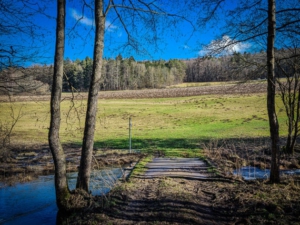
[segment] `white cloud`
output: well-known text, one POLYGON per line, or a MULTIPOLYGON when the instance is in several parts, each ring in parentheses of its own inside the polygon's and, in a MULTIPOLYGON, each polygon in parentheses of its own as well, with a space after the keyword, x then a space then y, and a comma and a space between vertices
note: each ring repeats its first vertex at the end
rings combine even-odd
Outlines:
MULTIPOLYGON (((80 23, 87 26, 94 26, 94 19, 90 18, 87 17, 78 13, 75 9, 71 9, 71 13, 72 17, 80 23)), ((109 21, 107 21, 109 20, 105 21, 105 27, 106 31, 111 32, 115 31, 118 27, 114 25, 109 21)))
POLYGON ((230 37, 226 35, 221 38, 221 39, 212 41, 201 50, 200 50, 198 54, 201 56, 203 56, 209 54, 216 54, 218 55, 231 54, 235 52, 243 52, 249 48, 250 48, 250 44, 249 43, 245 43, 239 42, 236 40, 230 38, 230 37))
POLYGON ((109 32, 111 32, 117 29, 118 27, 114 25, 109 21, 106 21, 105 24, 105 29, 109 32))
POLYGON ((80 15, 75 9, 71 9, 72 13, 72 17, 76 20, 85 25, 89 26, 93 26, 94 24, 94 20, 83 15, 80 15))
POLYGON ((191 48, 187 45, 183 45, 183 48, 185 49, 189 49, 191 48))

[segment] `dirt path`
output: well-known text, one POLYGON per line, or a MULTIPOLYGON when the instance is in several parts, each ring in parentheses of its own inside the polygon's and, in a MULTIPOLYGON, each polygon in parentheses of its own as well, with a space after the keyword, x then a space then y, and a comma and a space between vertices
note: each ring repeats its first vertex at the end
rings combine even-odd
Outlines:
POLYGON ((230 218, 219 213, 217 208, 213 208, 213 200, 216 196, 209 191, 210 187, 207 181, 202 182, 206 184, 201 184, 197 181, 193 180, 166 178, 155 178, 146 180, 134 178, 132 181, 134 188, 129 188, 120 193, 112 198, 111 204, 116 204, 107 213, 109 220, 112 224, 231 224, 237 220, 234 217, 230 218))
POLYGON ((208 165, 203 161, 196 158, 155 158, 145 166, 147 169, 144 175, 131 177, 130 181, 123 186, 111 193, 110 207, 105 214, 107 220, 113 224, 209 224, 234 224, 239 220, 233 216, 229 217, 220 211, 218 207, 214 207, 214 199, 216 199, 216 195, 212 190, 217 188, 213 181, 218 180, 218 176, 208 171, 208 165))

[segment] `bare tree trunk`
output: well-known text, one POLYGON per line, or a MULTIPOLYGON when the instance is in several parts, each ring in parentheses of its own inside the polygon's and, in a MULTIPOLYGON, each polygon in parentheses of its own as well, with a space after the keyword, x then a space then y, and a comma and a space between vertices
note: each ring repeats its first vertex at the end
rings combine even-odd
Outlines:
MULTIPOLYGON (((286 109, 286 113, 288 117, 288 132, 286 146, 286 152, 290 154, 292 153, 292 138, 294 126, 294 113, 295 105, 294 107, 295 101, 295 93, 292 93, 291 87, 292 83, 289 79, 288 84, 288 94, 287 92, 288 99, 286 105, 285 104, 286 109)), ((295 90, 292 91, 295 92, 295 90)))
POLYGON ((58 208, 65 210, 66 202, 70 195, 66 175, 66 164, 65 155, 63 149, 61 145, 59 136, 60 124, 60 106, 62 86, 63 72, 64 43, 65 35, 65 0, 57 0, 57 18, 56 39, 56 43, 54 65, 53 83, 52 87, 51 98, 51 116, 50 127, 48 137, 49 144, 53 158, 55 167, 55 178, 56 200, 58 208))
POLYGON ((292 135, 291 133, 291 141, 288 153, 293 154, 294 154, 294 150, 296 142, 296 140, 299 134, 299 126, 298 126, 300 115, 300 90, 298 78, 295 81, 295 87, 293 95, 294 95, 295 99, 295 101, 293 107, 293 112, 296 108, 296 112, 295 113, 293 113, 297 115, 293 115, 293 119, 292 123, 293 129, 294 131, 292 135), (297 97, 295 93, 299 94, 297 95, 297 97))
MULTIPOLYGON (((298 127, 300 112, 299 113, 300 102, 300 98, 299 93, 300 95, 299 79, 297 76, 296 68, 294 68, 293 69, 294 79, 290 80, 290 78, 288 78, 289 89, 288 91, 289 105, 285 108, 289 107, 289 111, 287 112, 288 120, 288 134, 286 146, 286 152, 289 154, 294 154, 294 149, 297 137, 299 132, 298 127), (293 89, 292 91, 290 87, 293 85, 293 89)), ((295 67, 295 63, 294 66, 295 67)))
POLYGON ((96 121, 98 94, 100 86, 100 82, 103 56, 104 40, 105 18, 103 11, 103 0, 95 0, 95 14, 96 30, 96 34, 94 48, 94 57, 93 72, 89 92, 87 109, 83 142, 81 158, 80 165, 77 182, 77 188, 82 189, 88 192, 89 188, 89 184, 91 169, 92 159, 94 140, 94 134, 96 121))
POLYGON ((297 106, 296 104, 296 116, 294 120, 294 134, 292 140, 291 149, 292 147, 291 151, 291 154, 294 154, 294 151, 296 140, 299 134, 299 127, 298 125, 300 117, 300 88, 298 83, 299 81, 298 79, 300 78, 297 78, 297 90, 298 88, 297 92, 298 94, 296 102, 297 106))
POLYGON ((297 138, 299 134, 299 130, 300 106, 300 89, 299 76, 297 72, 297 65, 299 60, 297 54, 297 50, 291 55, 286 55, 288 56, 283 55, 284 59, 282 62, 278 61, 278 67, 281 73, 285 75, 286 81, 284 82, 280 82, 280 72, 277 81, 279 85, 281 98, 284 105, 287 117, 288 132, 286 141, 285 152, 289 154, 294 154, 294 150, 297 138), (293 60, 291 61, 288 60, 293 60))
POLYGON ((279 169, 279 157, 280 159, 279 150, 279 126, 275 106, 275 59, 274 46, 276 30, 276 22, 275 11, 276 7, 275 4, 275 0, 268 0, 268 26, 267 49, 267 74, 268 78, 267 99, 267 106, 269 121, 271 141, 272 158, 271 163, 270 181, 275 183, 280 182, 279 169))

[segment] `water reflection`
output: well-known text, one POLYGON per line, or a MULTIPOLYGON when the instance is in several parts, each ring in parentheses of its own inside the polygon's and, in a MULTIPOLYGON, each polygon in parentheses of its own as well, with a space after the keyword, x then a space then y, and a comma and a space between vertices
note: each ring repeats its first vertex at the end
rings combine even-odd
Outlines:
MULTIPOLYGON (((12 224, 16 225, 21 224, 56 224, 56 215, 58 210, 56 205, 55 198, 54 175, 50 175, 46 176, 41 176, 36 180, 27 183, 17 184, 11 187, 6 187, 0 188, 0 224, 12 224)), ((92 173, 90 187, 93 195, 101 195, 107 193, 114 184, 123 174, 123 170, 120 168, 112 168, 110 169, 106 169, 99 171, 95 171, 92 173)), ((68 182, 71 190, 76 187, 77 173, 70 173, 68 176, 68 182)))
MULTIPOLYGON (((248 166, 249 167, 243 167, 239 169, 235 170, 234 170, 233 174, 235 175, 242 176, 245 180, 262 179, 268 179, 270 174, 270 170, 268 169, 263 169, 263 170, 256 167, 252 167, 248 166)), ((296 170, 282 170, 280 171, 281 175, 285 174, 286 175, 300 175, 300 169, 296 170)))
MULTIPOLYGON (((102 195, 107 193, 119 178, 121 178, 123 174, 123 170, 120 168, 108 168, 110 169, 105 169, 97 171, 93 171, 91 174, 90 185, 90 189, 93 195, 102 195)), ((69 187, 70 190, 74 190, 76 186, 77 177, 77 173, 70 173, 67 175, 69 187)))

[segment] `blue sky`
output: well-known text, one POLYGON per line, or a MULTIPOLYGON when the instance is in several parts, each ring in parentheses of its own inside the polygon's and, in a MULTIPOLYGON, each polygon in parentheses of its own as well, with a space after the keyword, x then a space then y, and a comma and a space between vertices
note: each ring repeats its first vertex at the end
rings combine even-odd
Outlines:
MULTIPOLYGON (((212 40, 214 35, 213 30, 192 33, 193 27, 186 21, 180 21, 172 27, 164 23, 165 17, 158 18, 157 29, 158 30, 156 43, 151 43, 152 31, 145 29, 145 24, 138 20, 133 21, 137 32, 132 35, 140 42, 138 52, 129 47, 123 48, 127 41, 127 35, 120 21, 116 19, 116 13, 111 9, 106 19, 105 41, 104 54, 104 58, 114 58, 120 54, 124 57, 128 57, 133 56, 136 60, 183 59, 197 58, 201 49, 200 43, 208 43, 212 40)), ((93 11, 88 7, 83 7, 81 1, 68 1, 66 7, 66 36, 65 57, 72 60, 83 59, 87 57, 93 58, 94 31, 95 32, 93 11)), ((37 53, 34 58, 24 61, 25 65, 40 64, 52 64, 54 57, 55 40, 56 18, 56 2, 50 0, 47 4, 45 10, 45 15, 36 15, 32 17, 34 23, 40 27, 38 33, 42 36, 32 38, 25 35, 14 36, 13 40, 10 36, 0 38, 6 38, 7 45, 18 45, 15 43, 21 43, 25 46, 34 46, 37 53)), ((133 27, 132 22, 130 19, 125 22, 129 30, 133 27)), ((176 9, 170 10, 173 13, 177 13, 176 9)), ((38 0, 32 0, 33 2, 38 0)))
MULTIPOLYGON (((213 44, 220 31, 218 26, 222 25, 222 21, 214 24, 207 24, 206 29, 195 26, 198 30, 193 32, 193 28, 191 24, 184 20, 176 20, 168 24, 165 16, 158 16, 158 22, 156 27, 157 35, 153 35, 152 31, 146 28, 150 26, 137 19, 124 14, 124 21, 129 30, 136 28, 132 35, 140 42, 138 45, 140 51, 136 51, 131 48, 123 48, 127 41, 127 37, 125 29, 117 18, 116 13, 111 9, 106 19, 105 41, 104 54, 104 58, 114 58, 120 54, 124 57, 128 57, 133 56, 136 60, 181 59, 188 59, 202 56, 207 52, 202 48, 202 44, 213 44), (153 38, 157 38, 156 42, 152 43, 153 38)), ((93 58, 94 28, 93 10, 86 5, 84 8, 81 1, 68 1, 66 13, 66 36, 65 57, 72 60, 83 59, 87 56, 93 58)), ((36 52, 37 50, 36 58, 28 61, 24 61, 25 65, 36 64, 52 64, 54 56, 55 36, 56 2, 50 0, 47 4, 45 10, 45 15, 38 15, 33 17, 34 23, 40 27, 40 36, 35 39, 33 46, 37 45, 36 52)), ((186 17, 194 23, 198 15, 191 11, 182 10, 185 1, 178 1, 176 6, 170 4, 170 1, 160 1, 160 7, 165 8, 172 13, 181 15, 186 17)), ((19 43, 29 46, 32 41, 30 37, 21 36, 10 37, 0 36, 1 39, 6 38, 7 45, 19 43)), ((245 52, 252 46, 248 43, 234 45, 229 51, 245 52)), ((225 42, 233 40, 227 35, 223 37, 225 42)))
MULTIPOLYGON (((115 58, 119 53, 124 57, 134 56, 138 60, 142 60, 151 59, 155 60, 160 59, 172 59, 176 58, 183 59, 196 58, 200 50, 199 41, 207 41, 211 38, 209 32, 192 34, 192 27, 186 22, 179 23, 177 26, 177 30, 173 29, 168 30, 166 27, 167 32, 158 33, 158 38, 157 45, 155 45, 143 40, 143 35, 134 35, 134 37, 138 39, 143 43, 143 47, 147 52, 143 53, 139 53, 131 48, 123 48, 123 44, 127 42, 127 35, 122 25, 118 21, 114 20, 115 15, 112 9, 106 20, 105 40, 104 57, 109 58, 115 58)), ((94 25, 93 16, 89 13, 89 9, 85 10, 83 14, 80 8, 72 7, 68 7, 67 12, 67 19, 69 26, 79 21, 75 29, 80 33, 85 35, 85 39, 80 41, 81 38, 77 37, 68 39, 66 42, 67 45, 65 55, 71 59, 78 58, 82 58, 86 56, 92 57, 93 47, 93 43, 94 25)), ((144 28, 144 24, 139 22, 138 26, 142 29, 144 28)))

